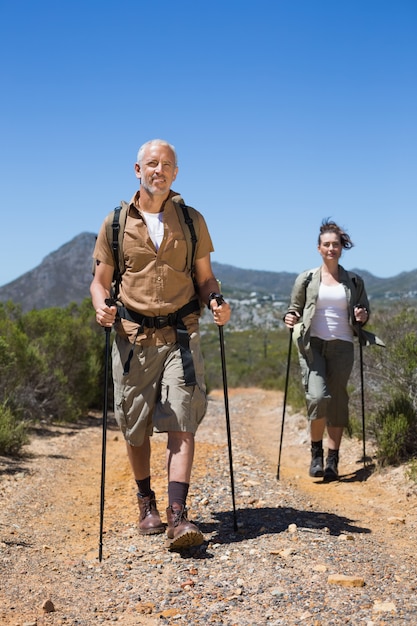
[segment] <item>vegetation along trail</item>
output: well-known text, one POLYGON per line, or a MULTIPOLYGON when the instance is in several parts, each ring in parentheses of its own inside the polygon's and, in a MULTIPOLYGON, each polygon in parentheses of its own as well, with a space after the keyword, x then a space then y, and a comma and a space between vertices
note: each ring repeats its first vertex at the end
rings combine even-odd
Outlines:
MULTIPOLYGON (((221 624, 241 626, 257 624, 322 626, 340 624, 414 624, 417 607, 417 566, 416 561, 417 491, 402 467, 382 470, 362 465, 362 441, 345 438, 340 456, 341 481, 327 484, 308 477, 309 445, 305 415, 286 410, 279 481, 276 477, 282 410, 282 393, 257 389, 231 389, 229 398, 238 532, 234 532, 223 391, 211 392, 208 413, 200 429, 190 497, 190 518, 196 520, 207 538, 204 545, 181 554, 167 551, 164 536, 138 537, 134 486, 121 437, 111 418, 107 438, 106 493, 102 563, 98 559, 99 510, 101 461, 101 416, 91 416, 79 425, 46 427, 33 435, 22 459, 0 458, 0 624, 7 626, 75 625, 82 626, 112 622, 128 626, 139 624, 221 624)), ((164 436, 158 436, 153 458, 153 478, 162 514, 165 509, 164 436)), ((372 446, 367 441, 367 454, 372 457, 372 446)))

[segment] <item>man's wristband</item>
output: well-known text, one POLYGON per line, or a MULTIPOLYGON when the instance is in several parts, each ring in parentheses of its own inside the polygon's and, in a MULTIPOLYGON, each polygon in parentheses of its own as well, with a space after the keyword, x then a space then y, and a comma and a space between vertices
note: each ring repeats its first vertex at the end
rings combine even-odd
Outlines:
POLYGON ((213 299, 215 299, 216 300, 218 305, 220 305, 224 302, 224 298, 222 294, 214 292, 211 292, 208 297, 208 302, 207 306, 210 311, 210 304, 213 299))

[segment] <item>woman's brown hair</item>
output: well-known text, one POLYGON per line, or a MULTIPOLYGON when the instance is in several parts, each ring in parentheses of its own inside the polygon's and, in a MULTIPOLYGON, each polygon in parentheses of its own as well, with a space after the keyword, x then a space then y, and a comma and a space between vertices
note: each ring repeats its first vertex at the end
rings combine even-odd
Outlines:
POLYGON ((340 238, 341 246, 345 249, 351 249, 354 245, 349 236, 346 232, 333 221, 327 218, 322 221, 320 229, 320 233, 318 239, 318 245, 320 245, 322 235, 329 232, 334 233, 340 238))

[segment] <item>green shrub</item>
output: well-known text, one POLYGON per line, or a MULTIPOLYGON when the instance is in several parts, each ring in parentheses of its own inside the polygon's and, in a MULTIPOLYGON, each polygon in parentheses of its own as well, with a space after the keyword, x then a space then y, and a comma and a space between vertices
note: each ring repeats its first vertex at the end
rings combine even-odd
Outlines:
POLYGON ((15 455, 19 453, 23 445, 27 443, 28 437, 25 423, 21 421, 20 422, 5 401, 0 406, 0 454, 5 455, 15 455))
POLYGON ((395 397, 386 405, 378 411, 371 421, 371 425, 377 444, 377 458, 381 465, 395 465, 405 461, 417 453, 417 417, 410 397, 403 394, 395 397))
POLYGON ((91 301, 87 300, 80 305, 71 305, 65 308, 58 307, 40 310, 34 310, 24 314, 10 303, 0 306, 0 364, 2 375, 0 379, 0 403, 10 399, 24 421, 37 421, 41 419, 49 421, 75 421, 92 407, 100 407, 102 400, 102 373, 104 362, 104 333, 95 322, 91 301))
POLYGON ((407 465, 406 470, 406 475, 409 479, 410 480, 416 483, 417 483, 417 459, 413 458, 407 465))
POLYGON ((99 328, 93 320, 93 312, 91 304, 84 303, 79 306, 74 304, 64 308, 52 308, 26 313, 22 318, 22 326, 30 341, 30 345, 39 362, 37 369, 32 374, 32 389, 36 389, 36 406, 42 410, 42 419, 65 421, 74 421, 87 411, 97 400, 103 343, 99 341, 99 328))

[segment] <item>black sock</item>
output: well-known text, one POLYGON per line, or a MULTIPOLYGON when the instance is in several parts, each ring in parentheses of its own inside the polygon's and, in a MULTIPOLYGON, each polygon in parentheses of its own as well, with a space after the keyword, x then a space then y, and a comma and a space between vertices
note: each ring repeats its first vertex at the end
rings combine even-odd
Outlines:
POLYGON ((311 449, 312 453, 316 452, 317 453, 322 453, 323 451, 322 439, 318 441, 311 441, 311 449))
POLYGON ((141 497, 146 497, 150 496, 152 492, 150 484, 151 480, 150 476, 148 477, 140 480, 136 480, 136 482, 138 489, 138 496, 141 497))
POLYGON ((174 481, 170 481, 168 485, 168 494, 169 505, 170 507, 174 502, 182 506, 185 506, 189 488, 189 484, 181 482, 174 481))
POLYGON ((335 458, 337 462, 339 458, 339 452, 338 448, 337 450, 332 449, 328 449, 328 459, 333 458, 335 458))

